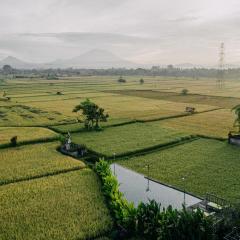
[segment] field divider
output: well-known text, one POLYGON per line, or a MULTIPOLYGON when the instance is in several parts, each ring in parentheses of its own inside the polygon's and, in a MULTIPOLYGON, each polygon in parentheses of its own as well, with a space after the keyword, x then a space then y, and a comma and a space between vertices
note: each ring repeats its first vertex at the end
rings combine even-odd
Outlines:
POLYGON ((169 119, 178 118, 190 116, 194 116, 195 115, 204 113, 208 112, 215 111, 223 109, 224 108, 212 108, 214 109, 210 109, 197 112, 193 113, 184 113, 176 115, 169 116, 153 119, 140 120, 136 120, 136 122, 143 123, 149 122, 160 121, 169 119))
POLYGON ((52 176, 53 176, 70 172, 81 170, 86 168, 86 166, 77 166, 72 168, 66 169, 58 170, 50 172, 47 172, 43 174, 33 175, 35 176, 22 177, 15 179, 3 180, 5 181, 0 181, 0 188, 1 186, 5 186, 7 185, 21 182, 30 181, 36 179, 52 176))
POLYGON ((226 138, 220 137, 211 136, 198 134, 196 135, 200 138, 202 138, 209 139, 221 141, 226 141, 227 140, 227 136, 226 138))

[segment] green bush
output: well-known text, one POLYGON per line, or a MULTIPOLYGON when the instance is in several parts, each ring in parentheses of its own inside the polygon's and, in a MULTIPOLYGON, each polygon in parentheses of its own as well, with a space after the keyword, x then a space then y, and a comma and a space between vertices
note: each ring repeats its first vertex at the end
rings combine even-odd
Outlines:
POLYGON ((135 226, 136 210, 133 204, 134 203, 130 203, 125 199, 123 195, 119 190, 119 185, 117 179, 112 173, 109 163, 103 159, 100 159, 95 165, 95 169, 99 176, 100 176, 103 186, 103 191, 108 201, 111 210, 115 218, 117 225, 129 232, 135 231, 135 226))

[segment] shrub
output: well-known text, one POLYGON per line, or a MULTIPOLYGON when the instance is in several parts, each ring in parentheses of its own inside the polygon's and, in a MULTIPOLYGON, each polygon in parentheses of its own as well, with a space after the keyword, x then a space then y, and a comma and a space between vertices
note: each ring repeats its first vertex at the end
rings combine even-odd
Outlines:
POLYGON ((10 140, 12 146, 15 146, 13 147, 17 146, 17 136, 13 136, 10 140))
POLYGON ((118 80, 119 83, 126 83, 126 79, 122 78, 122 75, 118 80))
POLYGON ((181 93, 183 95, 187 95, 189 91, 187 90, 189 89, 183 89, 181 93))
POLYGON ((122 193, 119 190, 119 185, 117 179, 112 173, 109 163, 103 159, 100 159, 95 165, 95 169, 99 176, 100 176, 103 186, 103 191, 108 201, 110 208, 110 209, 113 214, 117 224, 119 227, 129 233, 135 232, 136 220, 135 222, 136 216, 136 210, 133 204, 134 203, 129 203, 124 197, 122 193))

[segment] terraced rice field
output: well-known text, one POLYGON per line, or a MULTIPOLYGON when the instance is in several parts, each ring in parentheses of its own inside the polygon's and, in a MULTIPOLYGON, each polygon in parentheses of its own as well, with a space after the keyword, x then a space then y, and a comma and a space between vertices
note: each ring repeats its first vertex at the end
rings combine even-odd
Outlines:
POLYGON ((199 139, 192 142, 142 156, 134 157, 127 160, 118 161, 118 163, 124 166, 147 176, 148 172, 147 165, 150 166, 149 176, 162 182, 169 184, 198 195, 204 197, 207 192, 215 194, 229 200, 236 202, 240 199, 240 193, 239 189, 240 185, 239 181, 240 173, 240 163, 239 158, 240 150, 238 147, 227 144, 227 142, 223 142, 216 140, 199 139), (181 180, 184 176, 185 181, 181 180))
POLYGON ((101 193, 101 188, 98 180, 95 174, 89 168, 81 170, 44 178, 9 185, 0 187, 0 210, 1 214, 0 221, 0 240, 16 239, 21 240, 38 240, 42 239, 61 240, 70 240, 92 238, 103 234, 111 230, 112 222, 109 212, 105 204, 104 199, 101 193))

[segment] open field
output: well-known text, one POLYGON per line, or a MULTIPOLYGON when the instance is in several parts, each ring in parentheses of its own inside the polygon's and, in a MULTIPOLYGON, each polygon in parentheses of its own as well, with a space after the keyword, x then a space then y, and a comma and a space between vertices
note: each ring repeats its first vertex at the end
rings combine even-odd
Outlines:
POLYGON ((112 91, 113 93, 117 93, 129 96, 135 96, 153 99, 165 100, 168 101, 185 103, 192 104, 194 107, 194 104, 200 104, 198 103, 225 108, 231 108, 239 104, 240 102, 240 98, 215 96, 204 95, 198 94, 188 94, 184 95, 180 93, 172 92, 164 92, 149 90, 122 90, 119 91, 115 90, 117 91, 112 91))
POLYGON ((50 125, 58 123, 68 122, 72 120, 73 120, 59 112, 54 110, 50 111, 47 111, 39 108, 31 107, 24 105, 13 105, 12 103, 6 104, 5 102, 5 105, 0 106, 0 126, 33 126, 50 125))
POLYGON ((27 145, 15 148, 9 148, 0 150, 0 184, 17 181, 23 179, 27 179, 39 176, 53 174, 60 171, 65 171, 73 169, 84 168, 85 164, 72 158, 63 155, 59 153, 56 149, 59 144, 58 142, 50 143, 27 145))
MULTIPOLYGON (((59 136, 56 132, 65 134, 70 130, 73 143, 85 144, 89 149, 107 157, 113 157, 114 152, 119 158, 119 163, 138 172, 148 175, 146 165, 150 163, 150 177, 183 189, 203 197, 207 191, 235 202, 240 199, 239 182, 239 157, 240 149, 221 141, 205 139, 194 140, 191 135, 204 135, 212 137, 226 138, 232 127, 235 116, 229 109, 240 103, 240 81, 228 80, 222 89, 217 87, 214 79, 200 79, 145 76, 143 85, 138 83, 141 76, 126 76, 127 83, 121 84, 117 82, 118 76, 84 76, 82 77, 65 77, 58 80, 48 80, 40 78, 16 79, 7 79, 1 82, 0 95, 0 145, 7 144, 12 136, 18 136, 18 142, 41 141, 59 136), (73 108, 87 98, 96 103, 110 114, 109 121, 99 124, 103 127, 102 131, 83 131, 83 123, 77 123, 76 119, 82 119, 81 115, 72 112, 73 108), (184 116, 186 106, 196 107, 197 114, 184 116), (185 96, 180 94, 183 88, 189 89, 189 94, 185 96), (8 102, 2 96, 4 91, 11 98, 8 102), (146 155, 132 157, 137 153, 146 155), (160 147, 168 144, 172 145, 165 148, 160 147), (131 122, 125 125, 111 126, 131 122), (182 177, 187 178, 183 184, 182 177), (43 127, 49 127, 52 131, 43 127)), ((0 239, 18 239, 23 240, 42 239, 46 240, 89 239, 104 236, 106 231, 110 231, 113 224, 102 194, 99 180, 91 170, 82 162, 66 156, 56 151, 59 142, 28 144, 20 147, 0 149, 0 199, 0 239)))
POLYGON ((240 150, 238 147, 229 145, 225 142, 214 140, 199 139, 192 142, 142 156, 134 157, 127 160, 118 161, 118 163, 137 172, 147 175, 148 171, 146 166, 150 164, 150 169, 149 173, 150 177, 160 181, 180 188, 198 195, 204 197, 207 192, 212 193, 232 201, 239 201, 240 197, 240 193, 239 189, 240 185, 239 180, 240 174, 239 170, 240 166, 239 156, 240 150), (181 180, 184 176, 185 181, 181 180))
MULTIPOLYGON (((187 105, 186 103, 175 103, 167 101, 150 99, 146 99, 138 97, 125 96, 119 95, 113 95, 109 96, 101 97, 94 98, 91 100, 104 108, 106 112, 110 115, 112 119, 127 119, 131 120, 136 119, 147 119, 158 118, 183 114, 187 105)), ((78 117, 78 114, 72 112, 73 108, 86 99, 71 99, 62 101, 40 102, 33 102, 28 105, 34 108, 45 109, 49 112, 51 112, 57 109, 59 111, 64 115, 74 118, 78 117)), ((207 105, 195 104, 198 111, 203 111, 216 108, 217 107, 207 105)))
POLYGON ((208 136, 217 137, 227 138, 228 134, 230 130, 233 130, 233 122, 235 117, 234 116, 232 112, 228 109, 219 109, 221 110, 212 111, 204 113, 173 119, 169 119, 159 122, 160 127, 169 127, 174 129, 178 129, 179 131, 183 131, 187 132, 191 134, 199 134, 208 136))
POLYGON ((58 136, 59 135, 50 130, 45 128, 35 127, 0 127, 0 145, 10 143, 10 139, 14 136, 17 136, 18 138, 18 143, 21 143, 31 141, 43 141, 47 139, 53 138, 57 138, 58 136))
POLYGON ((104 155, 111 156, 115 153, 117 155, 124 154, 153 146, 167 143, 176 140, 180 139, 182 137, 187 136, 187 134, 169 129, 160 127, 156 122, 151 123, 138 123, 105 129, 104 131, 87 132, 77 133, 72 135, 73 142, 78 143, 86 144, 88 148, 97 152, 104 155))
POLYGON ((61 240, 68 240, 83 239, 98 236, 103 233, 110 230, 112 225, 112 221, 100 191, 100 185, 96 176, 89 168, 81 170, 40 179, 2 186, 0 189, 0 210, 1 214, 0 221, 0 240, 7 240, 13 239, 24 240, 38 240, 42 239, 61 240))

